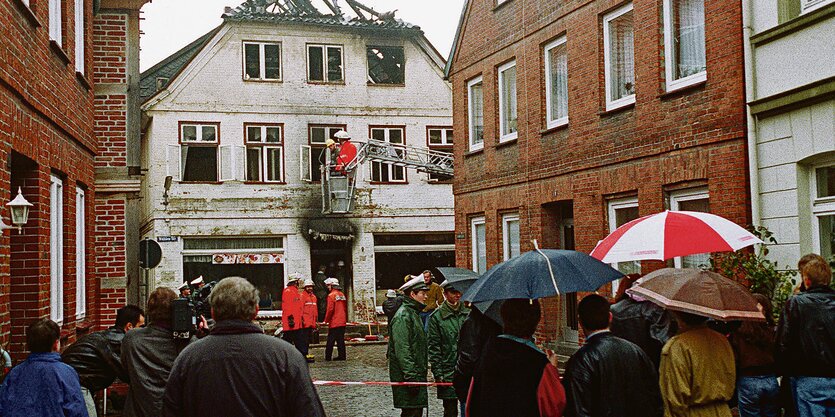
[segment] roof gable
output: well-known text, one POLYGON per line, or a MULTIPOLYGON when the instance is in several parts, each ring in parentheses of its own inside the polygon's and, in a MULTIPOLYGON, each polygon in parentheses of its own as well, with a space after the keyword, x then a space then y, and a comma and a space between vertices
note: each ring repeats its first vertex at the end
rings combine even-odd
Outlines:
POLYGON ((144 103, 152 97, 160 90, 166 87, 194 58, 213 37, 220 29, 222 25, 220 25, 145 71, 140 74, 140 102, 144 103), (165 85, 159 86, 156 81, 161 78, 166 80, 165 85))

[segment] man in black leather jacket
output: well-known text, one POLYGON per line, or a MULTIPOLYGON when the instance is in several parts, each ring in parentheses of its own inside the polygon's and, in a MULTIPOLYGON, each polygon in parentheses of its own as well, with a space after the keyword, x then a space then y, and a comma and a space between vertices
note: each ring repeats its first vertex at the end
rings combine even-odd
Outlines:
POLYGON ((638 345, 648 356, 657 370, 660 364, 661 351, 665 343, 676 334, 676 323, 668 312, 659 306, 648 301, 639 301, 634 299, 629 295, 625 295, 622 299, 615 304, 611 306, 612 320, 610 328, 612 334, 638 345))
POLYGON ((778 369, 784 376, 789 377, 799 417, 830 415, 835 401, 835 290, 829 287, 832 277, 832 271, 826 260, 818 255, 806 255, 801 260, 799 268, 806 290, 788 300, 782 311, 777 332, 777 344, 775 358, 778 369))
POLYGON ((459 333, 458 348, 458 355, 453 375, 453 386, 459 399, 466 402, 471 380, 477 363, 485 346, 489 340, 498 336, 502 331, 501 326, 477 309, 473 307, 468 317, 464 322, 459 333))
POLYGON ((65 349, 62 355, 62 361, 71 366, 78 373, 89 415, 95 417, 96 413, 92 393, 107 388, 118 378, 126 382, 128 378, 120 362, 121 344, 126 332, 144 325, 144 311, 136 305, 126 305, 118 310, 115 325, 109 329, 92 333, 83 337, 65 349))

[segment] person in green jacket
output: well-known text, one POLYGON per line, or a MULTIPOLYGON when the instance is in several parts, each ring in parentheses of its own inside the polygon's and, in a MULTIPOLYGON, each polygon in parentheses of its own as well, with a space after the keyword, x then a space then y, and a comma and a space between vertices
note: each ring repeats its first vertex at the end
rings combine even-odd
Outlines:
MULTIPOLYGON (((460 302, 462 294, 447 281, 441 284, 445 300, 430 316, 427 324, 428 358, 436 382, 451 382, 457 358, 457 349, 459 332, 470 310, 460 302)), ((437 397, 443 401, 444 417, 456 417, 458 413, 458 401, 454 387, 437 387, 437 397)))
MULTIPOLYGON (((405 283, 401 288, 406 296, 401 307, 397 311, 392 319, 387 354, 389 365, 390 381, 395 382, 426 382, 428 369, 427 358, 427 339, 419 313, 424 308, 428 287, 420 276, 405 283)), ((401 408, 401 417, 420 417, 423 413, 423 409, 428 407, 428 395, 426 386, 392 386, 394 408, 401 408)))

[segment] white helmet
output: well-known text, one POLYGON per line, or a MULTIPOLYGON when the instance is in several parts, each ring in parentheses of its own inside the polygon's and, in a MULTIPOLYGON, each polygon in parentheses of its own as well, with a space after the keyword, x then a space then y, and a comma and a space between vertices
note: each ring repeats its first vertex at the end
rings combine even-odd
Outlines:
POLYGON ((323 282, 327 285, 333 285, 338 286, 339 284, 339 283, 338 279, 331 277, 332 278, 328 278, 323 282))
POLYGON ((315 286, 313 281, 310 279, 305 279, 303 283, 303 287, 307 287, 309 286, 311 287, 315 286))
POLYGON ((343 139, 350 139, 350 135, 344 130, 340 130, 334 134, 334 138, 342 140, 343 139))

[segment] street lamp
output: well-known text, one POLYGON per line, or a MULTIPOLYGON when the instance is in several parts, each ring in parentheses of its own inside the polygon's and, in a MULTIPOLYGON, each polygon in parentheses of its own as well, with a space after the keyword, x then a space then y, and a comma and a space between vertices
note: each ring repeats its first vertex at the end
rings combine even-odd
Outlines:
MULTIPOLYGON (((22 226, 27 223, 30 209, 33 205, 23 197, 21 188, 19 187, 17 196, 11 201, 6 204, 6 205, 10 210, 12 224, 17 227, 19 234, 22 230, 22 226)), ((12 228, 3 224, 7 228, 12 228)))

